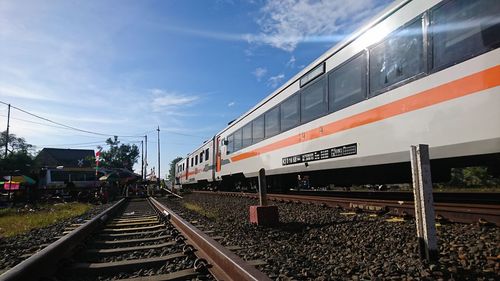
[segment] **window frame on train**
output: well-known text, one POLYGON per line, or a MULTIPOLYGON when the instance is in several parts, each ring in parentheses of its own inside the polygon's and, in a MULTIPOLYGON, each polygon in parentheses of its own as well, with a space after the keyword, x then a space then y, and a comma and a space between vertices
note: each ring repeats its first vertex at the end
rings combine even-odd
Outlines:
POLYGON ((279 134, 280 132, 280 111, 279 104, 264 113, 264 138, 266 139, 274 136, 279 134), (271 117, 275 119, 275 126, 271 127, 268 126, 268 120, 271 120, 271 117), (274 131, 270 131, 272 127, 274 131))
MULTIPOLYGON (((332 113, 363 101, 368 98, 368 55, 367 50, 363 50, 339 65, 328 72, 328 101, 329 113, 332 113), (342 98, 339 102, 337 99, 337 94, 339 90, 343 90, 346 88, 336 89, 333 85, 339 82, 336 79, 344 80, 345 75, 351 76, 358 66, 360 69, 360 73, 354 73, 355 74, 359 74, 359 82, 358 89, 360 89, 359 94, 355 99, 352 98, 353 94, 352 93, 346 97, 342 98)), ((350 86, 353 83, 349 83, 350 86)))
POLYGON ((242 132, 241 128, 237 130, 233 133, 234 140, 233 141, 233 150, 234 152, 239 151, 242 147, 242 132))
POLYGON ((261 114, 260 116, 256 118, 251 122, 252 124, 252 144, 258 143, 259 142, 265 139, 265 121, 264 114, 261 114), (262 136, 259 136, 257 140, 256 135, 255 137, 257 131, 260 131, 261 135, 262 136), (260 130, 256 130, 256 124, 259 122, 261 122, 261 124, 257 124, 261 127, 259 129, 260 130))
MULTIPOLYGON (((426 48, 424 39, 425 37, 423 25, 424 21, 424 14, 420 14, 392 32, 377 43, 369 47, 368 71, 369 81, 369 97, 374 97, 386 92, 402 86, 426 75, 427 71, 427 59, 425 55, 426 48), (376 67, 375 60, 381 56, 394 59, 405 52, 401 52, 402 44, 396 44, 402 41, 396 41, 395 48, 392 49, 387 46, 391 40, 396 40, 399 35, 406 32, 411 31, 412 25, 416 25, 420 31, 419 38, 420 42, 416 46, 420 48, 420 54, 416 71, 411 72, 407 75, 397 75, 404 77, 397 78, 386 84, 382 84, 375 86, 375 81, 379 77, 381 71, 377 71, 380 67, 374 68, 376 67), (382 51, 377 55, 378 50, 382 51)), ((408 58, 415 59, 415 54, 408 51, 408 58)), ((384 64, 383 69, 390 68, 385 63, 387 60, 382 62, 384 64)), ((404 71, 398 67, 395 72, 404 71)), ((388 80, 387 71, 384 80, 388 80)))
POLYGON ((226 154, 230 154, 234 152, 234 139, 233 134, 232 134, 227 137, 226 152, 226 154))
POLYGON ((284 132, 294 128, 300 125, 301 124, 300 119, 301 112, 300 107, 300 97, 299 92, 296 92, 286 99, 279 104, 280 108, 280 126, 281 132, 284 132), (284 104, 288 103, 292 103, 295 98, 296 112, 296 116, 294 116, 295 120, 296 121, 290 122, 290 119, 287 119, 288 124, 285 124, 284 120, 285 116, 284 116, 286 113, 284 109, 284 104))
MULTIPOLYGON (((430 9, 429 14, 429 25, 428 32, 431 43, 429 47, 432 72, 436 72, 447 68, 492 50, 498 48, 500 44, 500 33, 498 37, 492 36, 496 41, 485 43, 484 32, 489 29, 483 29, 482 22, 476 27, 468 26, 464 29, 471 31, 474 27, 479 31, 474 33, 453 45, 457 47, 449 49, 445 48, 443 52, 437 52, 436 47, 439 47, 442 41, 445 45, 449 40, 440 40, 439 36, 444 36, 449 35, 451 31, 447 30, 441 33, 436 32, 436 28, 441 24, 436 22, 436 18, 441 16, 446 19, 454 18, 457 14, 451 9, 458 6, 457 10, 463 14, 465 10, 464 6, 480 5, 485 4, 480 11, 487 11, 495 14, 495 9, 488 9, 486 5, 496 2, 496 9, 500 11, 500 6, 497 0, 480 0, 476 1, 462 0, 449 0, 438 4, 430 9), (436 63, 437 60, 445 60, 448 55, 447 61, 436 63), (477 45, 472 48, 466 48, 475 43, 477 45), (444 13, 439 15, 440 11, 444 13), (454 58, 451 54, 455 54, 454 58)), ((467 20, 477 20, 482 21, 486 18, 484 14, 477 13, 467 17, 467 20)), ((492 33, 490 36, 500 32, 500 22, 495 25, 492 25, 490 30, 492 33)), ((445 20, 443 25, 452 26, 457 26, 453 23, 445 20)), ((462 29, 461 33, 465 33, 462 29)))
POLYGON ((300 97, 300 123, 303 124, 308 123, 312 121, 328 114, 328 86, 327 81, 325 75, 321 76, 322 77, 317 77, 315 82, 310 83, 307 87, 302 88, 299 93, 300 97), (305 103, 308 97, 315 99, 321 96, 322 100, 315 100, 313 105, 309 108, 307 108, 305 103), (321 95, 316 96, 316 93, 319 92, 317 88, 321 91, 321 95))
POLYGON ((242 127, 242 148, 245 148, 251 145, 252 145, 252 122, 249 123, 242 127))

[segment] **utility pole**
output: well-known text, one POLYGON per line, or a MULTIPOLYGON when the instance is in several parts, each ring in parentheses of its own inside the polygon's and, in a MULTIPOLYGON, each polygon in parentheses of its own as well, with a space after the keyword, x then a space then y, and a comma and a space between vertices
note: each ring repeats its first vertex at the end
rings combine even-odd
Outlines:
POLYGON ((8 108, 7 125, 6 134, 5 155, 5 160, 7 157, 8 151, 9 135, 10 116, 10 112, 11 106, 12 105, 8 104, 8 108))
POLYGON ((161 170, 160 167, 160 130, 158 125, 157 132, 157 141, 158 159, 158 175, 157 179, 158 183, 158 187, 160 187, 161 170))
POLYGON ((145 178, 144 177, 144 173, 143 175, 144 169, 144 144, 142 139, 141 142, 141 179, 145 178))
POLYGON ((145 180, 147 175, 148 157, 148 151, 147 147, 148 147, 147 135, 143 136, 145 137, 145 158, 144 156, 145 161, 143 169, 144 169, 144 176, 143 180, 145 180))

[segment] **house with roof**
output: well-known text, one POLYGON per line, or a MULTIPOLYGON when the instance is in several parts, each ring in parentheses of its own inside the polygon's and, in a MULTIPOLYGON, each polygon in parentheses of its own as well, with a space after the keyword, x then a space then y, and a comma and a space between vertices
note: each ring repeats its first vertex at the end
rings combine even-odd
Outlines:
POLYGON ((50 148, 43 148, 37 156, 35 160, 40 167, 55 167, 62 166, 66 168, 91 168, 93 165, 94 150, 82 149, 72 149, 50 148))

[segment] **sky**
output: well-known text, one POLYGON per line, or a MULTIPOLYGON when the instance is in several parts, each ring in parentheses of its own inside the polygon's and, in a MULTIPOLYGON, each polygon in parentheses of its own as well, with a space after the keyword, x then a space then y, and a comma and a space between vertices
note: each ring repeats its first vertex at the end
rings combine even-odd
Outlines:
MULTIPOLYGON (((240 116, 322 54, 357 29, 389 4, 391 0, 358 0, 354 1, 336 0, 100 0, 53 0, 49 1, 29 0, 0 0, 0 103, 0 131, 6 130, 7 123, 7 103, 33 114, 79 130, 69 129, 14 109, 11 110, 10 132, 36 146, 37 151, 47 147, 85 149, 94 149, 109 137, 118 135, 122 143, 139 145, 144 135, 148 135, 148 170, 157 166, 157 128, 160 127, 161 177, 168 173, 169 163, 177 156, 183 157, 226 126, 228 122, 240 116)), ((140 165, 135 164, 136 172, 140 172, 140 165)))

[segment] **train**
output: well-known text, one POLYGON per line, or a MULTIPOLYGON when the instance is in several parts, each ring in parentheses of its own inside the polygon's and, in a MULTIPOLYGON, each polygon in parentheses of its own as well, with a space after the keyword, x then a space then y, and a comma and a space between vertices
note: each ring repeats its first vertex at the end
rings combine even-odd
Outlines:
POLYGON ((497 177, 500 173, 500 6, 497 0, 401 0, 395 2, 346 39, 334 46, 261 101, 206 141, 176 164, 176 184, 186 187, 210 187, 222 190, 235 188, 256 188, 259 170, 265 168, 268 185, 271 190, 286 190, 295 186, 303 179, 307 179, 309 186, 316 186, 411 182, 410 147, 417 144, 429 144, 433 181, 449 180, 451 167, 485 166, 497 177))

